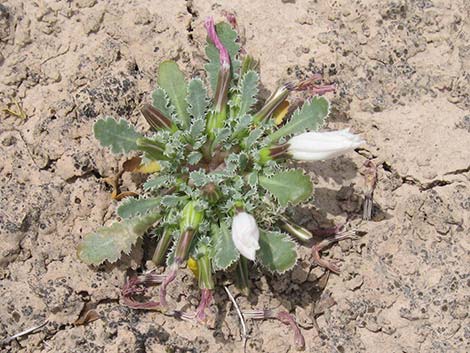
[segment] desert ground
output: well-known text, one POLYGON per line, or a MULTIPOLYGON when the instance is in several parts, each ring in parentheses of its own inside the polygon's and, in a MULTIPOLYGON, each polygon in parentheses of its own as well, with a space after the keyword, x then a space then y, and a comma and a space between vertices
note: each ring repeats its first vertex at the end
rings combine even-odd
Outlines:
MULTIPOLYGON (((241 308, 281 308, 295 315, 306 340, 306 352, 470 352, 470 255, 470 3, 466 0, 407 0, 359 1, 274 0, 270 1, 128 0, 1 0, 0 5, 0 318, 0 341, 41 324, 33 333, 2 343, 1 352, 243 352, 239 320, 222 286, 215 291, 212 326, 195 325, 157 312, 132 310, 120 304, 120 291, 129 269, 140 270, 151 267, 146 252, 136 250, 114 265, 91 267, 78 261, 75 248, 85 234, 114 220, 116 204, 102 178, 114 175, 124 161, 98 145, 91 128, 99 116, 123 117, 143 129, 147 128, 138 108, 150 99, 160 61, 174 59, 189 77, 204 75, 205 16, 223 20, 223 10, 236 14, 244 49, 260 60, 263 100, 283 82, 322 72, 325 82, 337 84, 336 92, 327 94, 333 108, 325 129, 349 128, 367 141, 362 148, 333 160, 301 164, 315 182, 314 203, 296 211, 297 221, 311 230, 346 222, 362 233, 358 239, 342 241, 323 252, 324 257, 342 264, 339 276, 312 264, 310 250, 301 248, 301 259, 293 270, 279 277, 253 267, 251 275, 255 287, 250 298, 241 297, 233 285, 228 285, 241 308), (365 188, 363 172, 367 159, 377 166, 378 178, 371 221, 361 220, 365 188)), ((247 321, 247 352, 295 352, 291 330, 277 321, 247 321)), ((179 276, 170 297, 178 305, 198 303, 198 290, 188 269, 179 276)), ((139 180, 126 175, 121 188, 138 192, 139 180)))

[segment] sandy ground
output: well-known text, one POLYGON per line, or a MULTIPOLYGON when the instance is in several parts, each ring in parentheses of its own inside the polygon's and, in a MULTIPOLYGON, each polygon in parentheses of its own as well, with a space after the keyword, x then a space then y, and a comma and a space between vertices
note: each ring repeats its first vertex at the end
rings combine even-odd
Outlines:
MULTIPOLYGON (((331 275, 324 289, 324 270, 311 265, 308 249, 302 250, 302 259, 294 270, 283 276, 274 276, 253 270, 252 277, 256 287, 251 298, 237 298, 242 308, 278 307, 296 314, 306 339, 308 352, 470 352, 469 286, 470 162, 470 5, 468 0, 363 1, 316 1, 294 0, 252 1, 89 0, 9 0, 0 2, 0 97, 2 108, 17 99, 28 115, 26 120, 1 112, 0 129, 0 339, 49 321, 39 332, 16 340, 0 349, 9 352, 242 352, 239 323, 222 287, 215 293, 216 320, 212 328, 199 327, 153 312, 134 311, 119 305, 119 292, 129 268, 139 268, 144 254, 137 251, 116 265, 91 268, 77 261, 76 246, 84 234, 113 219, 116 205, 101 178, 113 174, 121 161, 97 145, 90 128, 99 115, 123 116, 141 127, 145 126, 137 107, 149 99, 159 61, 174 58, 190 77, 202 74, 205 35, 202 24, 207 15, 220 16, 222 10, 234 11, 247 40, 245 49, 260 59, 264 98, 280 83, 314 72, 323 72, 327 81, 338 83, 339 90, 330 96, 334 110, 327 128, 351 128, 368 140, 364 150, 328 162, 305 164, 316 184, 314 207, 298 209, 298 220, 310 228, 339 224, 349 218, 365 235, 356 241, 346 240, 323 254, 342 263, 341 275, 331 275), (372 222, 359 221, 364 191, 362 168, 368 158, 376 163, 379 175, 372 222), (79 315, 93 306, 101 318, 85 325, 73 325, 79 315)), ((249 322, 248 352, 293 352, 292 336, 286 327, 275 321, 249 322)), ((198 302, 196 287, 188 271, 180 276, 171 298, 178 305, 198 302)), ((129 177, 123 182, 130 191, 138 187, 129 177)))

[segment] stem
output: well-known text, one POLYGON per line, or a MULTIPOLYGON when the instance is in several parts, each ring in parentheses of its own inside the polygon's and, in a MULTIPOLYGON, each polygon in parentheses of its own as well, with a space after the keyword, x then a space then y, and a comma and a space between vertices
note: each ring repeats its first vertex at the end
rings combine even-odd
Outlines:
POLYGON ((240 256, 236 271, 237 286, 242 293, 247 297, 250 293, 250 283, 248 275, 248 261, 245 257, 241 256, 240 256))
POLYGON ((206 320, 207 316, 205 312, 205 309, 209 307, 211 303, 213 298, 212 295, 212 291, 209 289, 201 289, 201 299, 197 309, 196 310, 196 317, 199 321, 203 322, 206 320))
POLYGON ((178 240, 177 247, 176 245, 175 259, 175 263, 179 266, 186 260, 188 255, 191 243, 194 237, 195 231, 192 229, 186 229, 181 235, 178 240))
POLYGON ((277 314, 276 318, 283 323, 290 326, 291 328, 294 332, 294 342, 298 350, 304 350, 305 348, 305 340, 296 322, 294 317, 287 312, 286 311, 282 311, 277 314))
POLYGON ((211 260, 210 260, 209 256, 201 256, 201 257, 197 259, 198 269, 198 280, 199 288, 203 290, 207 289, 210 290, 214 289, 214 282, 212 276, 211 260))
POLYGON ((159 240, 152 259, 155 265, 159 266, 160 265, 164 262, 166 253, 170 244, 170 243, 172 236, 172 232, 169 228, 165 228, 163 234, 159 240))
POLYGON ((176 277, 176 273, 179 267, 179 266, 176 262, 171 265, 169 272, 167 276, 160 287, 159 295, 160 297, 160 304, 163 308, 167 306, 166 295, 167 291, 166 290, 168 285, 172 282, 173 282, 176 277))
POLYGON ((284 324, 290 326, 294 333, 294 342, 297 350, 305 350, 305 340, 296 322, 294 317, 286 311, 280 311, 277 313, 270 309, 266 309, 264 310, 257 310, 243 311, 243 316, 246 318, 263 320, 264 319, 276 319, 280 321, 284 324))
POLYGON ((317 244, 312 247, 312 252, 313 260, 317 265, 327 269, 337 274, 340 272, 339 266, 333 262, 328 261, 321 258, 320 254, 323 249, 327 247, 336 242, 346 239, 350 238, 354 238, 356 234, 356 231, 346 231, 342 233, 338 233, 328 238, 324 239, 317 244))

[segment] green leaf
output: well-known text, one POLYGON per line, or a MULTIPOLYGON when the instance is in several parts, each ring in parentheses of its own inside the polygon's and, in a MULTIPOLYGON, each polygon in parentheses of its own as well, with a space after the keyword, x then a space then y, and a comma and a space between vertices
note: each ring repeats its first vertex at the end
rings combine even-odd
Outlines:
POLYGON ((183 201, 187 199, 183 196, 167 195, 164 195, 161 200, 161 204, 165 207, 175 207, 183 201))
POLYGON ((157 81, 159 86, 165 90, 171 102, 175 106, 177 118, 181 125, 181 126, 185 128, 189 127, 190 118, 188 111, 188 105, 186 101, 187 89, 187 84, 184 75, 174 61, 165 61, 160 64, 159 69, 158 79, 157 81))
POLYGON ((105 147, 110 147, 112 153, 116 154, 121 153, 126 153, 138 149, 136 142, 136 140, 143 136, 135 131, 133 127, 129 125, 127 121, 121 119, 118 121, 110 117, 98 120, 93 127, 95 138, 100 141, 100 144, 105 147))
POLYGON ((225 270, 238 260, 240 255, 233 242, 230 231, 225 223, 221 221, 220 227, 214 224, 212 226, 212 235, 214 240, 215 246, 215 252, 213 260, 213 265, 215 270, 225 270))
POLYGON ((269 136, 269 141, 274 142, 285 136, 304 132, 305 130, 314 131, 318 130, 323 124, 329 113, 329 103, 327 99, 323 97, 314 97, 309 101, 308 101, 300 108, 294 112, 290 121, 278 130, 269 136))
POLYGON ((139 237, 143 236, 146 231, 161 217, 153 214, 148 216, 129 219, 119 223, 115 223, 108 227, 102 227, 95 232, 87 235, 80 244, 77 250, 78 256, 84 263, 92 265, 98 265, 107 260, 111 263, 115 262, 121 257, 121 253, 129 254, 133 246, 139 237))
POLYGON ((254 71, 250 69, 243 77, 241 81, 240 88, 240 95, 241 99, 239 113, 238 111, 238 116, 243 116, 248 113, 253 105, 256 104, 257 99, 256 98, 258 91, 258 83, 259 75, 254 71))
POLYGON ((262 266, 272 272, 283 273, 291 269, 295 264, 297 260, 296 244, 285 234, 277 232, 269 232, 261 230, 259 242, 260 248, 257 253, 256 257, 262 265, 262 266))
MULTIPOLYGON (((237 42, 237 34, 228 23, 222 22, 216 25, 216 31, 219 38, 224 46, 228 50, 230 58, 232 78, 234 77, 234 73, 237 72, 240 66, 240 62, 236 57, 241 46, 237 42)), ((207 44, 205 50, 207 56, 210 62, 204 66, 209 76, 210 83, 213 93, 216 89, 219 69, 220 68, 219 51, 211 41, 207 37, 207 44)))
POLYGON ((206 126, 206 122, 205 118, 198 118, 200 119, 193 120, 190 127, 189 131, 191 136, 193 140, 196 140, 202 136, 204 131, 205 131, 206 126))
POLYGON ((117 209, 117 214, 122 218, 129 218, 144 215, 152 211, 156 211, 159 207, 161 203, 161 198, 157 197, 153 198, 143 198, 139 199, 133 198, 129 198, 123 201, 117 209))
POLYGON ((201 153, 197 151, 192 151, 188 156, 188 162, 190 165, 194 165, 198 163, 201 159, 202 158, 202 154, 201 153))
POLYGON ((285 206, 289 203, 296 204, 305 200, 310 197, 313 191, 312 183, 309 177, 305 175, 299 170, 288 170, 276 174, 271 177, 259 176, 259 184, 277 198, 281 206, 285 206))
POLYGON ((215 137, 212 145, 215 146, 221 145, 223 143, 230 137, 231 133, 231 129, 227 127, 223 127, 225 128, 217 129, 215 131, 215 137))
POLYGON ((175 109, 171 104, 167 94, 163 88, 159 87, 153 92, 152 96, 153 102, 153 106, 166 116, 171 118, 173 116, 175 109))
POLYGON ((262 135, 264 131, 263 130, 259 128, 254 128, 250 133, 244 140, 243 142, 244 144, 244 148, 247 149, 251 148, 251 147, 262 135))
POLYGON ((174 183, 174 177, 170 175, 160 175, 151 179, 144 183, 144 191, 148 191, 152 189, 159 189, 163 187, 167 187, 174 183))
POLYGON ((188 86, 188 93, 187 97, 188 109, 189 114, 193 117, 193 121, 196 120, 204 119, 208 108, 209 102, 206 89, 203 84, 200 78, 196 78, 191 80, 188 86))

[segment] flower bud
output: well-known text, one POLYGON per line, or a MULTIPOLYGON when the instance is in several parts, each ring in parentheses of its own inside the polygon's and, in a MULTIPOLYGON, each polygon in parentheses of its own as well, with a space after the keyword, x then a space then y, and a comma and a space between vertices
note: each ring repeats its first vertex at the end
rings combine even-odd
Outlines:
POLYGON ((270 160, 287 157, 286 156, 286 152, 289 146, 290 145, 284 144, 280 145, 270 147, 266 147, 262 148, 259 152, 259 160, 258 158, 259 163, 263 165, 265 164, 270 160))
POLYGON ((202 188, 202 193, 205 198, 210 202, 208 203, 214 204, 222 197, 219 187, 217 186, 212 182, 207 184, 202 188))
POLYGON ((251 215, 245 212, 240 212, 234 216, 232 223, 232 238, 235 246, 243 256, 253 261, 255 260, 256 251, 260 248, 259 243, 259 230, 257 226, 255 218, 251 215))
POLYGON ((149 125, 156 131, 163 129, 168 129, 174 131, 176 130, 176 126, 172 122, 170 118, 166 116, 160 111, 151 105, 146 103, 141 110, 141 112, 144 117, 149 125))
POLYGON ((203 219, 204 213, 203 211, 196 211, 196 202, 191 201, 187 203, 183 209, 180 224, 180 230, 183 232, 190 229, 196 231, 203 219))
POLYGON ((292 137, 288 143, 288 152, 294 159, 298 160, 307 161, 324 160, 333 158, 358 147, 365 142, 360 136, 350 133, 348 129, 343 130, 327 132, 308 132, 292 137))
POLYGON ((281 103, 285 101, 289 94, 290 90, 288 89, 288 85, 283 85, 268 98, 263 106, 260 111, 253 116, 253 120, 255 123, 259 123, 264 120, 270 117, 275 110, 279 107, 281 103))
POLYGON ((280 216, 281 223, 280 227, 298 240, 304 243, 307 243, 312 240, 312 233, 303 227, 297 225, 290 221, 290 220, 286 218, 288 217, 280 216))

